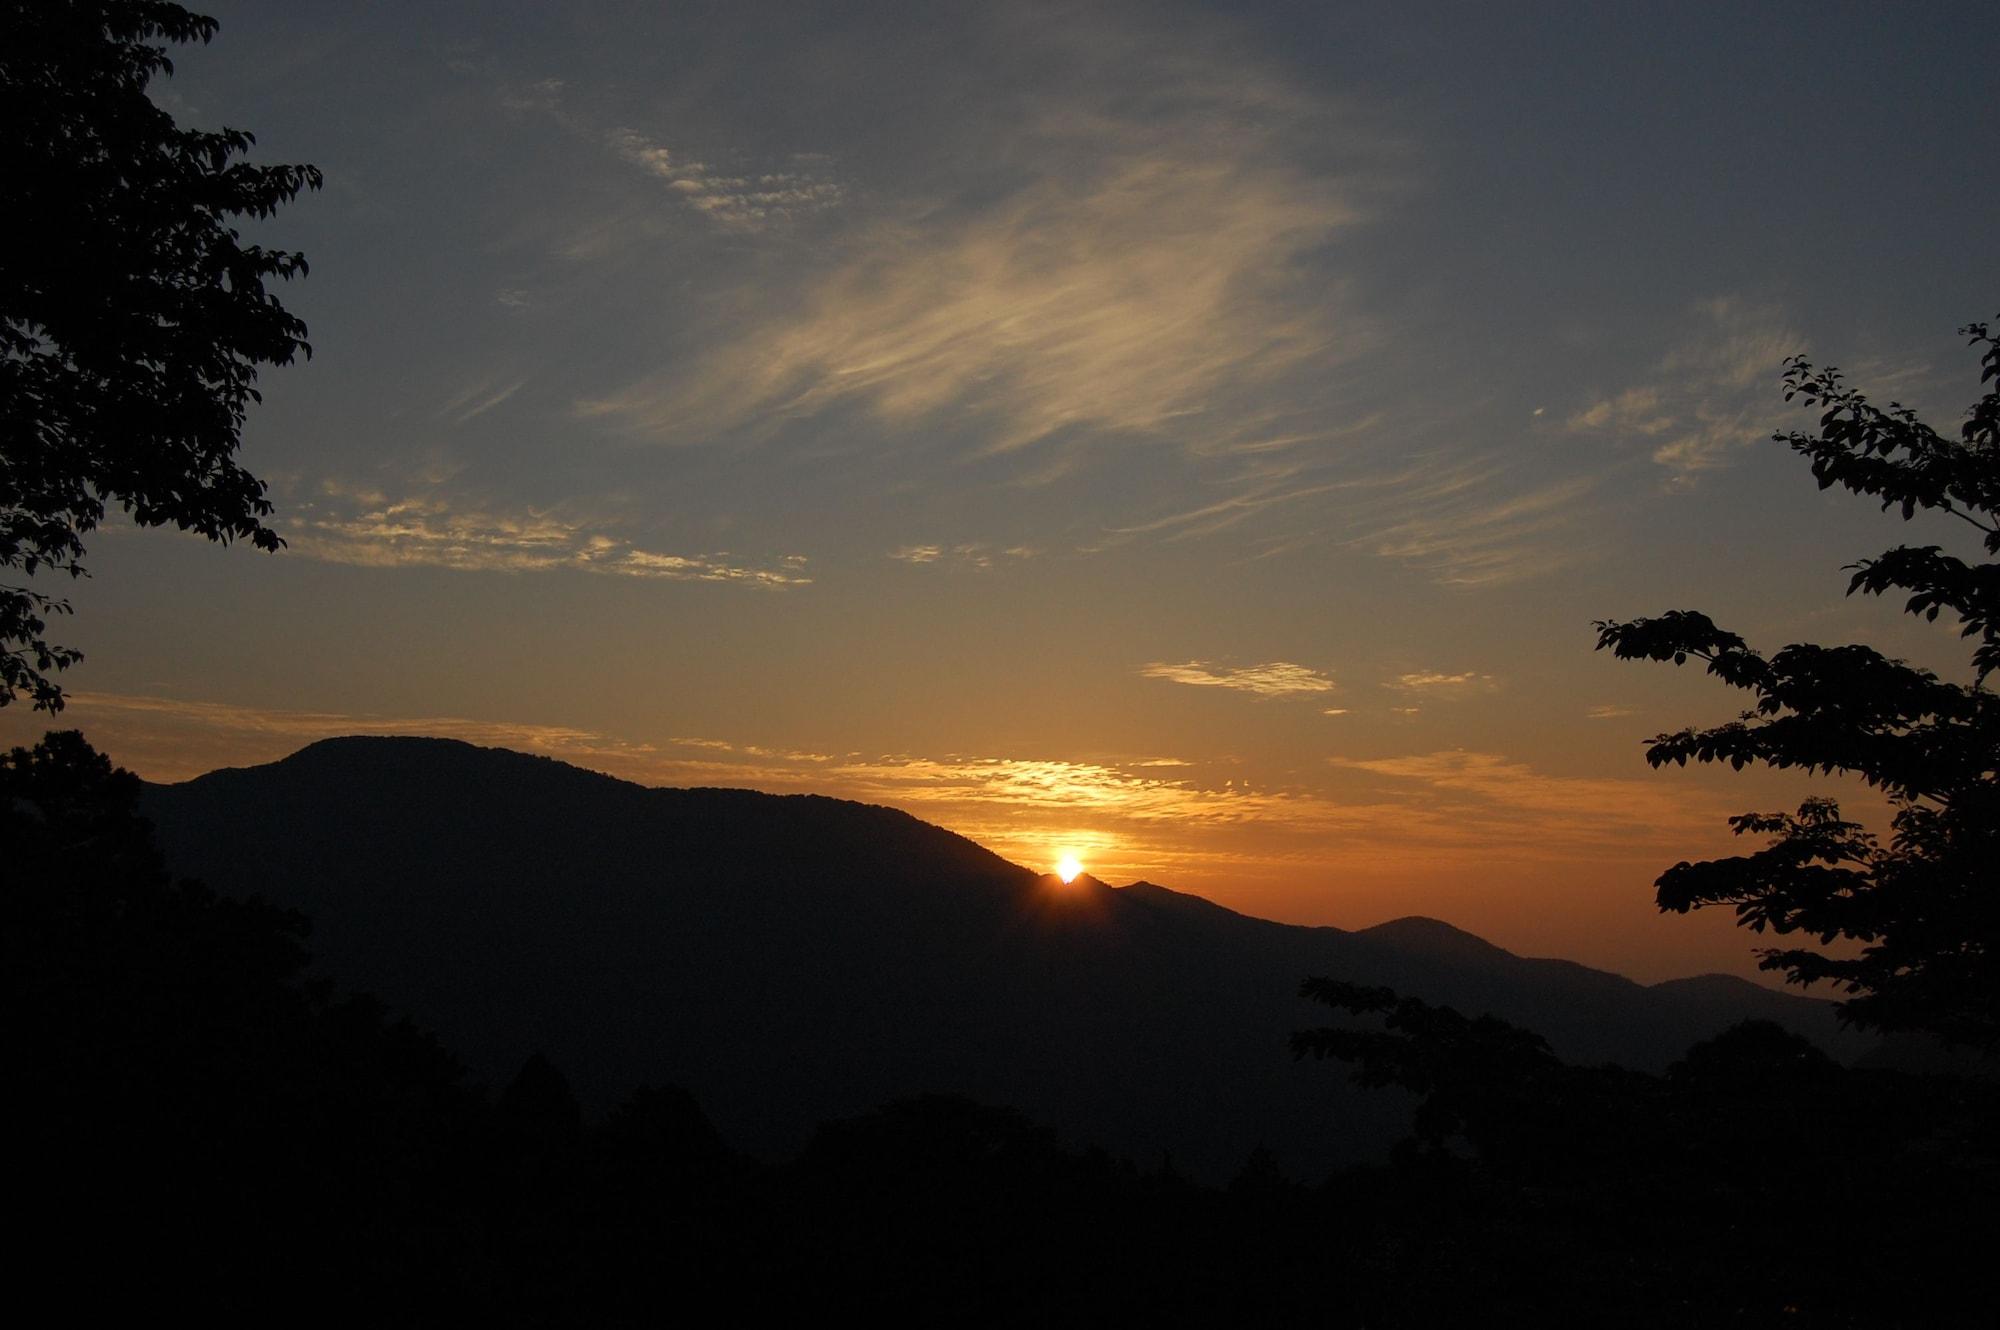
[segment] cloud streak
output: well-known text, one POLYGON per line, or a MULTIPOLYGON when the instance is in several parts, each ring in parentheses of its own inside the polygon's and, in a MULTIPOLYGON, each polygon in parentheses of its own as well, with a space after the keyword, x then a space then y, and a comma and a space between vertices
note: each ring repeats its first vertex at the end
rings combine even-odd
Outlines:
POLYGON ((1451 823, 1455 840, 1516 848, 1614 846, 1621 848, 1675 841, 1698 843, 1713 839, 1725 805, 1713 795, 1692 796, 1658 781, 1556 776, 1500 754, 1456 750, 1381 759, 1329 758, 1332 767, 1387 780, 1382 796, 1405 806, 1426 822, 1451 823))
POLYGON ((524 377, 501 386, 489 381, 475 384, 457 395, 440 408, 438 415, 448 419, 455 425, 462 425, 503 404, 517 393, 528 382, 524 377))
POLYGON ((1500 685, 1493 676, 1475 672, 1449 674, 1437 671, 1416 671, 1402 674, 1386 682, 1383 686, 1398 692, 1442 700, 1455 700, 1481 693, 1496 691, 1500 685))
POLYGON ((1766 440, 1784 421, 1784 408, 1776 386, 1783 359, 1805 349, 1805 339, 1787 326, 1776 311, 1720 297, 1694 307, 1694 328, 1658 362, 1651 380, 1596 399, 1566 419, 1568 431, 1631 440, 1647 447, 1652 461, 1667 471, 1675 485, 1689 485, 1699 473, 1729 466, 1742 448, 1766 440))
POLYGON ((998 549, 979 543, 964 543, 955 545, 917 544, 903 546, 889 552, 889 559, 912 565, 943 565, 987 569, 1002 561, 1017 561, 1034 557, 1037 551, 1024 545, 998 549))
POLYGON ((844 186, 820 173, 821 158, 795 154, 788 169, 733 174, 682 155, 632 129, 620 126, 607 134, 607 144, 618 157, 663 182, 674 199, 725 232, 753 232, 837 207, 844 196, 844 186))
POLYGON ((1138 671, 1141 676, 1197 687, 1216 687, 1245 692, 1262 697, 1281 697, 1335 691, 1336 685, 1331 677, 1308 667, 1282 661, 1242 667, 1215 666, 1203 661, 1189 661, 1179 664, 1156 662, 1147 664, 1138 671))
POLYGON ((380 568, 426 566, 466 571, 524 573, 566 570, 633 578, 736 584, 774 589, 810 585, 805 556, 789 555, 763 563, 745 562, 726 553, 678 554, 649 550, 555 510, 485 508, 433 496, 396 498, 327 483, 319 499, 298 504, 286 538, 294 553, 325 562, 380 568))
POLYGON ((1583 552, 1568 532, 1581 504, 1599 486, 1597 476, 1570 476, 1497 498, 1492 495, 1503 479, 1497 466, 1473 462, 1452 465, 1440 462, 1418 473, 1389 480, 1381 507, 1386 518, 1351 542, 1373 553, 1422 569, 1444 584, 1467 587, 1501 586, 1546 573, 1573 563, 1583 552))

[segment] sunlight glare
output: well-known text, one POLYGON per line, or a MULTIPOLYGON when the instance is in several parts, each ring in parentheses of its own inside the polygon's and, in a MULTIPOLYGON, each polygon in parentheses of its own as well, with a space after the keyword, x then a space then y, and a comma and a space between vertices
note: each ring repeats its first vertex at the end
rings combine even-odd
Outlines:
POLYGON ((1074 880, 1083 870, 1083 865, 1073 853, 1066 853, 1060 859, 1055 869, 1055 873, 1063 882, 1068 883, 1074 880))

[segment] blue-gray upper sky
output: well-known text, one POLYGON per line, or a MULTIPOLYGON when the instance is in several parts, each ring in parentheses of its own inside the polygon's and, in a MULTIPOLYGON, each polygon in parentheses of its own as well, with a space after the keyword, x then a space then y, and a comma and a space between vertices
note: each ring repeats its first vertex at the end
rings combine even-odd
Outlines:
POLYGON ((1435 913, 1509 944, 1655 975, 1744 964, 1726 920, 1659 921, 1647 884, 1667 862, 1724 848, 1723 813, 1798 795, 1799 782, 1645 770, 1640 738, 1730 715, 1737 700, 1698 680, 1594 656, 1590 620, 1700 607, 1758 642, 1862 639, 1963 674, 1951 635, 1842 598, 1841 564, 1913 535, 1849 496, 1821 494, 1770 432, 1811 423, 1777 392, 1782 358, 1801 351, 1951 427, 1980 388, 1956 327, 2000 308, 1991 81, 2000 56, 1987 7, 734 4, 222 4, 217 42, 182 54, 155 96, 186 122, 253 129, 262 157, 319 164, 327 185, 254 233, 313 262, 286 302, 311 325, 314 360, 267 375, 242 458, 270 482, 289 550, 273 559, 129 528, 100 533, 75 625, 74 717, 142 773, 175 776, 348 729, 425 729, 538 748, 643 779, 821 790, 899 804, 1035 863, 1071 847, 1101 876, 1148 876, 1275 917, 1359 925, 1401 913, 1435 913))

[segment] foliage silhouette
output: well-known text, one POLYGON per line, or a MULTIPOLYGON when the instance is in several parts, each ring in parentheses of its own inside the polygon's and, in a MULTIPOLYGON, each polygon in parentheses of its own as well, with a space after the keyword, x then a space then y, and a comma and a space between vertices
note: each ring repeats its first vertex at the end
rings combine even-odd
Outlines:
MULTIPOLYGON (((217 22, 159 0, 0 0, 0 179, 7 181, 10 236, 0 251, 0 569, 83 576, 83 540, 115 502, 140 526, 174 525, 221 543, 241 538, 269 551, 284 543, 263 521, 273 511, 264 484, 233 461, 259 368, 310 354, 303 324, 285 310, 266 284, 306 273, 304 256, 243 243, 230 218, 264 218, 322 179, 306 165, 254 166, 237 160, 255 140, 242 130, 184 131, 146 95, 152 76, 173 71, 163 43, 208 42, 217 22)), ((64 695, 52 675, 80 660, 80 652, 47 641, 47 619, 70 611, 68 602, 30 585, 0 586, 0 707, 25 694, 37 709, 60 710, 64 695)))
POLYGON ((1400 1148, 1438 1156, 1452 1156, 1455 1143, 1464 1142, 1484 1161, 1539 1176, 1593 1167, 1605 1156, 1606 1134, 1616 1141, 1624 1129, 1616 1096, 1605 1091, 1606 1082, 1623 1087, 1627 1072, 1570 1067, 1555 1056, 1542 1036, 1488 1014, 1470 1019, 1453 1008, 1399 996, 1392 990, 1312 977, 1301 986, 1301 995, 1356 1017, 1382 1016, 1384 1028, 1326 1027, 1295 1032, 1290 1040, 1295 1057, 1331 1058, 1354 1064, 1354 1080, 1371 1088, 1397 1086, 1417 1096, 1412 1139, 1400 1148))
POLYGON ((1345 1060, 1363 1085, 1400 1087, 1416 1097, 1412 1135, 1398 1150, 1384 1187, 1419 1216, 1389 1211, 1382 1221, 1408 1241, 1434 1243, 1435 1257, 1406 1246, 1391 1258, 1407 1278, 1430 1266, 1439 1283, 1419 1290, 1432 1303, 1406 1323, 1454 1320, 1493 1298, 1492 1320, 1509 1304, 1543 1323, 1701 1325, 1725 1322, 1857 1326, 1972 1324, 1991 1312, 1978 1272, 1997 1230, 1984 1194, 2000 1174, 1990 1126, 2000 1102, 1993 1083, 1843 1069, 1807 1041, 1767 1021, 1746 1021, 1694 1047, 1663 1076, 1556 1060, 1538 1036, 1487 1015, 1475 1018, 1390 991, 1315 977, 1300 992, 1359 1023, 1296 1032, 1294 1055, 1345 1060), (1866 1220, 1866 1243, 1856 1243, 1856 1218, 1866 1220))
POLYGON ((141 784, 68 731, 0 756, 0 1002, 8 1014, 10 1201, 38 1222, 18 1268, 57 1289, 75 1314, 126 1286, 167 1302, 195 1298, 223 1312, 262 1306, 313 1271, 343 1269, 356 1298, 415 1296, 461 1186, 465 1142, 477 1138, 477 1119, 454 1062, 434 1043, 363 996, 336 999, 328 986, 303 982, 305 919, 257 901, 231 901, 167 874, 135 809, 141 784), (94 1263, 108 1250, 122 1261, 114 1282, 94 1263))
POLYGON ((1993 866, 2000 857, 2000 702, 1984 683, 2000 663, 2000 380, 2000 343, 1982 323, 1961 330, 1982 353, 1983 396, 1971 409, 1957 440, 1942 436, 1897 402, 1880 410, 1838 374, 1796 357, 1786 363, 1785 396, 1821 408, 1817 431, 1775 435, 1808 460, 1822 490, 1837 484, 1911 517, 1920 509, 1950 514, 1980 531, 1985 562, 1968 562, 1935 546, 1899 547, 1853 565, 1848 592, 1907 593, 1904 610, 1932 621, 1948 610, 1973 639, 1972 684, 1953 683, 1862 646, 1791 645, 1767 658, 1698 612, 1680 611, 1628 622, 1599 621, 1597 646, 1625 659, 1706 663, 1709 674, 1756 697, 1737 722, 1656 736, 1647 751, 1650 765, 1723 762, 1855 774, 1886 793, 1896 806, 1888 845, 1843 815, 1833 799, 1807 799, 1795 813, 1751 813, 1729 819, 1736 832, 1771 836, 1763 851, 1718 860, 1674 865, 1656 883, 1659 907, 1677 912, 1726 903, 1752 931, 1816 936, 1821 949, 1842 940, 1855 946, 1831 952, 1804 945, 1762 948, 1760 965, 1803 985, 1828 980, 1846 993, 1842 1018, 1866 1028, 1931 1032, 1954 1042, 1990 1049, 2000 1040, 2000 897, 1993 889, 1993 866))

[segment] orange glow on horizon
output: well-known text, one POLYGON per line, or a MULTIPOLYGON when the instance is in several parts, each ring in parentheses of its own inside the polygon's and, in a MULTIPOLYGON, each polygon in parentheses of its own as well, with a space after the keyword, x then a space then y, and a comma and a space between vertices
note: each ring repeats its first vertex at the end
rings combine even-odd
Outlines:
MULTIPOLYGON (((1043 864, 1065 892, 1085 872, 1105 881, 1147 880, 1247 914, 1291 924, 1357 929, 1410 914, 1439 918, 1522 955, 1560 956, 1650 982, 1712 971, 1768 982, 1729 917, 1661 922, 1650 885, 1664 863, 1738 852, 1724 818, 1746 807, 1784 805, 1825 787, 1757 773, 1692 773, 1666 781, 1594 771, 1553 771, 1524 755, 1412 744, 1391 756, 1332 757, 1291 785, 1250 785, 1232 765, 1153 759, 1114 762, 1011 755, 830 753, 827 742, 785 744, 781 735, 681 738, 613 733, 556 722, 481 719, 448 712, 388 714, 276 708, 162 695, 77 690, 60 720, 144 779, 172 783, 219 769, 275 762, 318 740, 347 734, 426 735, 533 753, 649 786, 759 789, 772 794, 810 793, 892 807, 964 836, 1017 865, 1043 864)), ((0 748, 37 741, 49 717, 10 707, 0 711, 0 748)))

